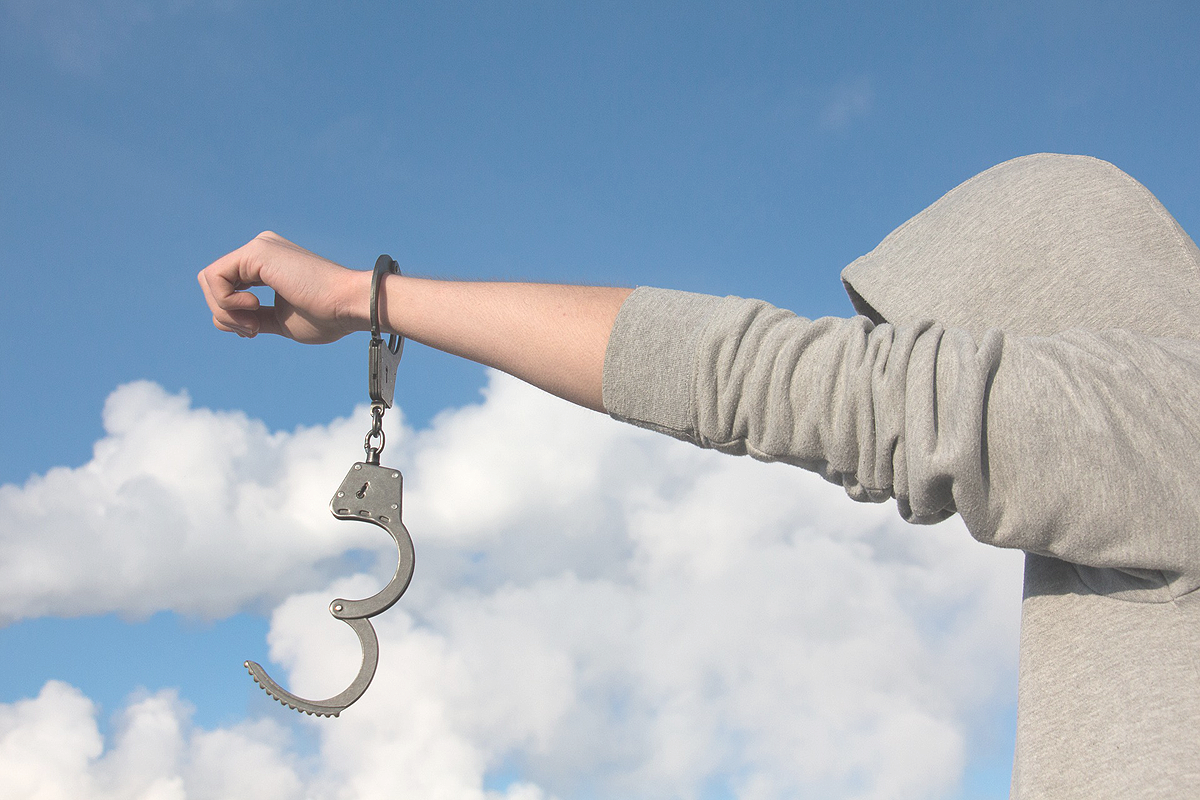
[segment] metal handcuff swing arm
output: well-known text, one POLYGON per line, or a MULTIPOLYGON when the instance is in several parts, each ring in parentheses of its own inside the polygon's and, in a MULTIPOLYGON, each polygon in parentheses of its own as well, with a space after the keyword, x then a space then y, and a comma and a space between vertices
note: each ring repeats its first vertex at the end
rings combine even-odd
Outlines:
POLYGON ((380 331, 378 305, 382 279, 387 273, 400 274, 397 263, 384 253, 376 262, 371 283, 371 339, 369 347, 369 393, 371 401, 372 426, 364 440, 366 461, 354 463, 331 500, 329 509, 335 518, 367 522, 381 527, 392 537, 399 551, 399 561, 394 575, 385 587, 373 596, 360 600, 334 599, 329 606, 331 615, 349 625, 358 636, 362 652, 362 665, 349 688, 323 701, 306 700, 283 689, 254 660, 243 663, 255 680, 270 695, 288 707, 313 715, 334 717, 362 696, 374 676, 378 661, 378 639, 369 619, 390 608, 406 590, 414 570, 414 551, 411 539, 401 520, 402 476, 399 470, 380 466, 379 458, 385 444, 382 422, 384 412, 393 403, 396 370, 403 351, 403 337, 392 333, 385 346, 380 331))

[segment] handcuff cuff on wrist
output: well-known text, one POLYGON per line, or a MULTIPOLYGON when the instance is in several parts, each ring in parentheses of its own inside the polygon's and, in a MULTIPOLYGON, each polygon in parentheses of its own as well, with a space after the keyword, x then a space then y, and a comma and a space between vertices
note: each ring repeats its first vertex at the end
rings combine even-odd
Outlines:
POLYGON ((372 426, 364 439, 365 460, 354 463, 330 502, 330 512, 337 519, 367 522, 383 528, 393 539, 399 552, 398 565, 389 583, 373 596, 360 600, 334 599, 329 606, 331 615, 349 625, 358 637, 362 652, 362 662, 358 673, 348 688, 334 696, 322 701, 307 700, 285 690, 269 676, 259 663, 247 660, 244 664, 256 682, 272 697, 289 707, 311 715, 336 717, 364 694, 374 676, 378 662, 378 640, 370 619, 394 605, 408 587, 414 570, 415 554, 410 535, 401 521, 403 479, 399 470, 379 465, 379 458, 385 444, 382 422, 384 413, 393 404, 396 372, 403 350, 403 336, 390 334, 386 345, 381 334, 378 305, 383 278, 388 274, 400 274, 397 262, 384 253, 376 262, 372 278, 370 303, 371 335, 369 350, 368 392, 371 402, 372 426))

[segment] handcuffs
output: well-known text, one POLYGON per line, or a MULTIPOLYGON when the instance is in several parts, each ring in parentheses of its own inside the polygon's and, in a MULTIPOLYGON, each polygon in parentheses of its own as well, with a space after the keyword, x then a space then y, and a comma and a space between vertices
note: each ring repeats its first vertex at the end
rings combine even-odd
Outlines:
POLYGON ((394 605, 407 588, 413 574, 415 553, 409 533, 401 521, 402 475, 398 470, 380 465, 379 458, 385 444, 382 422, 384 411, 393 404, 396 372, 403 350, 404 337, 390 333, 386 346, 380 332, 378 305, 381 282, 386 273, 400 274, 397 262, 384 253, 376 261, 371 283, 370 314, 372 335, 369 347, 369 372, 368 389, 371 402, 372 427, 364 439, 366 459, 353 465, 330 501, 330 511, 336 519, 361 521, 380 526, 392 537, 399 551, 398 565, 392 578, 385 587, 373 596, 359 600, 334 599, 329 606, 331 615, 349 625, 358 637, 362 652, 362 662, 357 675, 347 689, 325 700, 315 701, 304 699, 285 690, 269 676, 259 663, 247 660, 243 663, 254 679, 269 695, 290 708, 312 715, 336 717, 364 694, 375 674, 379 656, 378 640, 370 619, 394 605))

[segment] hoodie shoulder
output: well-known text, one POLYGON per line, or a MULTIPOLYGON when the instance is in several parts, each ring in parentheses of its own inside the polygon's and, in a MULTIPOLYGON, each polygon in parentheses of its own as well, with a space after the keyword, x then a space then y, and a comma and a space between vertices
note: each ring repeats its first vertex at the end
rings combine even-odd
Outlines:
POLYGON ((981 334, 990 327, 1023 334, 1046 334, 1072 328, 1124 328, 1154 335, 1195 338, 1200 315, 1200 251, 1165 208, 1145 187, 1109 162, 1082 155, 1038 154, 1006 161, 964 182, 891 233, 880 245, 844 269, 841 277, 857 309, 871 318, 897 323, 928 319, 981 334))

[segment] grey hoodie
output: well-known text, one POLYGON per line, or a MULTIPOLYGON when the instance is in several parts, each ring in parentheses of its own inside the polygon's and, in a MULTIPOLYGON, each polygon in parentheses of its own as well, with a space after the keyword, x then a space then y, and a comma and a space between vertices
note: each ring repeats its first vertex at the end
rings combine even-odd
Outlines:
POLYGON ((975 539, 1027 552, 1022 620, 1017 739, 1011 796, 1019 798, 1169 798, 1200 795, 1200 571, 1200 251, 1148 190, 1108 163, 1081 156, 1036 155, 1003 163, 951 191, 844 270, 843 280, 860 317, 811 321, 759 301, 640 288, 625 302, 613 329, 605 362, 604 401, 611 416, 708 447, 816 470, 860 501, 894 499, 905 520, 930 524, 958 512, 975 539))

